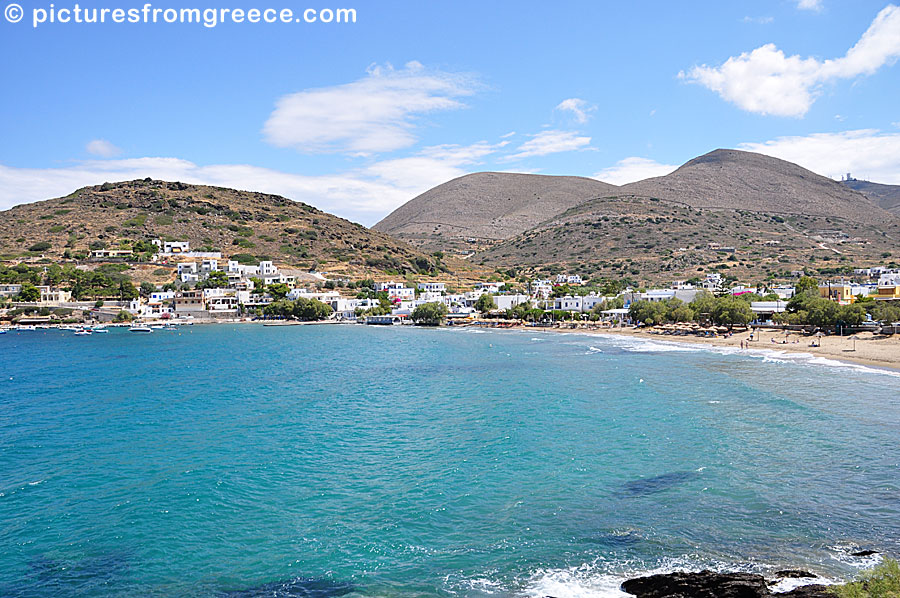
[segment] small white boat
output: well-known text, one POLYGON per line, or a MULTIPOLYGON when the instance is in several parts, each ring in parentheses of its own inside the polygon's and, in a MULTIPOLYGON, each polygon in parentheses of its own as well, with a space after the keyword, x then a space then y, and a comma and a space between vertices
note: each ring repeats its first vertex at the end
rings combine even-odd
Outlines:
POLYGON ((5 329, 0 329, 0 334, 7 334, 7 330, 5 329))
POLYGON ((77 331, 73 334, 76 336, 88 336, 92 335, 92 334, 91 330, 87 329, 82 329, 77 331))
POLYGON ((101 327, 95 327, 90 330, 94 333, 103 334, 103 333, 107 333, 110 331, 106 329, 101 327))
POLYGON ((153 329, 149 327, 145 326, 136 325, 129 328, 129 332, 146 333, 152 333, 153 329))

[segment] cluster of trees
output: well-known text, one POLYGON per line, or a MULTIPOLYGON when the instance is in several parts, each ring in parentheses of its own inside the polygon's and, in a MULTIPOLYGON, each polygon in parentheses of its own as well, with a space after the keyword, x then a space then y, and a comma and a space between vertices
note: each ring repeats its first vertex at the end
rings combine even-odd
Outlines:
POLYGON ((704 291, 698 294, 692 302, 686 304, 677 298, 654 302, 644 300, 633 302, 629 308, 629 316, 633 321, 651 325, 682 322, 708 320, 718 325, 731 326, 746 326, 754 317, 749 303, 758 295, 750 294, 735 296, 730 295, 718 297, 704 291))
POLYGON ((51 264, 45 267, 30 267, 23 264, 10 267, 0 265, 0 283, 13 284, 22 284, 24 295, 19 297, 19 301, 37 301, 41 297, 35 286, 39 285, 58 286, 69 289, 76 300, 81 300, 90 297, 99 297, 124 300, 130 300, 138 297, 138 290, 124 272, 130 268, 124 264, 104 264, 92 271, 77 270, 73 265, 51 264))
POLYGON ((889 323, 900 321, 900 306, 892 302, 878 301, 869 297, 857 297, 856 301, 848 305, 840 305, 835 302, 820 296, 818 291, 807 290, 794 296, 787 304, 785 313, 776 315, 776 320, 782 323, 806 325, 822 327, 832 327, 857 326, 863 322, 870 316, 872 320, 889 323))
POLYGON ((439 325, 446 317, 448 313, 448 307, 442 302, 430 302, 419 306, 414 309, 411 315, 411 319, 416 323, 422 325, 439 325))
MULTIPOLYGON (((824 327, 858 326, 869 317, 876 321, 887 322, 900 321, 900 305, 859 296, 853 304, 841 305, 820 295, 816 281, 812 279, 801 279, 794 297, 787 302, 785 312, 774 316, 777 322, 785 324, 824 327)), ((716 324, 725 326, 746 325, 755 318, 750 306, 751 301, 776 300, 775 296, 761 296, 752 292, 736 296, 730 294, 717 297, 707 292, 700 292, 692 302, 686 304, 676 298, 657 302, 639 301, 630 304, 629 315, 633 321, 652 325, 668 323, 708 320, 716 324)))
POLYGON ((333 311, 329 305, 314 299, 301 298, 294 301, 282 299, 271 303, 263 308, 263 314, 269 317, 279 317, 304 321, 318 321, 326 319, 332 315, 333 311))

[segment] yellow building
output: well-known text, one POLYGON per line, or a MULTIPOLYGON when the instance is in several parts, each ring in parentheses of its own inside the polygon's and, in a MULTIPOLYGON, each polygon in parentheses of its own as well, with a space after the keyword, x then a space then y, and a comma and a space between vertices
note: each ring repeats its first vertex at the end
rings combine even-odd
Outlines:
POLYGON ((875 297, 877 299, 887 300, 896 299, 900 300, 900 286, 879 286, 877 290, 875 297))
POLYGON ((849 303, 853 301, 854 297, 852 293, 852 288, 849 284, 843 283, 832 283, 830 284, 820 285, 819 289, 821 297, 841 303, 849 303))

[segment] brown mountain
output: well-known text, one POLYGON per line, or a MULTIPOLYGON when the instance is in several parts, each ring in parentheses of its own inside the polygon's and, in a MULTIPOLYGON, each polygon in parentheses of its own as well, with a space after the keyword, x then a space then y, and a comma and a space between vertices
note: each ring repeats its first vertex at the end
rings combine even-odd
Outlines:
POLYGON ((883 209, 891 212, 896 215, 900 216, 900 185, 888 185, 853 179, 849 179, 841 182, 846 186, 861 193, 871 200, 879 205, 883 209))
POLYGON ((125 248, 154 239, 189 241, 193 250, 220 250, 225 257, 250 262, 268 259, 282 265, 306 269, 314 266, 327 271, 363 274, 429 272, 440 268, 435 258, 426 256, 402 241, 324 212, 305 204, 274 195, 214 187, 146 179, 82 188, 66 197, 17 206, 0 213, 0 256, 5 259, 44 256, 51 260, 84 257, 93 249, 125 248))
POLYGON ((671 174, 626 185, 603 197, 594 198, 562 213, 525 232, 476 254, 470 260, 491 267, 524 267, 540 273, 567 270, 594 277, 629 277, 638 280, 658 281, 693 277, 714 269, 752 280, 787 276, 791 271, 804 269, 825 275, 842 272, 852 267, 890 262, 900 241, 900 219, 852 189, 793 164, 762 155, 731 150, 718 150, 690 161, 671 174))
POLYGON ((467 175, 447 182, 420 195, 397 209, 372 228, 427 249, 453 249, 468 252, 482 244, 488 244, 515 236, 564 211, 594 197, 605 195, 615 190, 615 186, 583 177, 553 176, 487 172, 467 175))
POLYGON ((623 186, 620 190, 625 194, 663 199, 696 208, 744 209, 771 214, 788 214, 844 218, 851 221, 874 223, 891 222, 892 216, 869 199, 839 182, 819 175, 792 163, 760 154, 735 150, 718 149, 688 162, 669 175, 648 179, 623 186))

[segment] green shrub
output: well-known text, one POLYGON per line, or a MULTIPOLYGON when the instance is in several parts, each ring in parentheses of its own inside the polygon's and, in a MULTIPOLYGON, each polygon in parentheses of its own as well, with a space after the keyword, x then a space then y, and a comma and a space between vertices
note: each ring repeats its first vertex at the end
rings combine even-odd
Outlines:
POLYGON ((900 598, 900 565, 896 560, 886 559, 872 570, 863 573, 858 580, 844 585, 831 588, 832 592, 840 598, 900 598))
POLYGON ((44 241, 33 244, 29 247, 27 251, 35 252, 39 252, 49 250, 52 246, 50 242, 44 241))
POLYGON ((146 222, 148 215, 146 214, 138 214, 138 215, 130 219, 123 222, 123 226, 128 227, 135 227, 144 226, 146 222))

